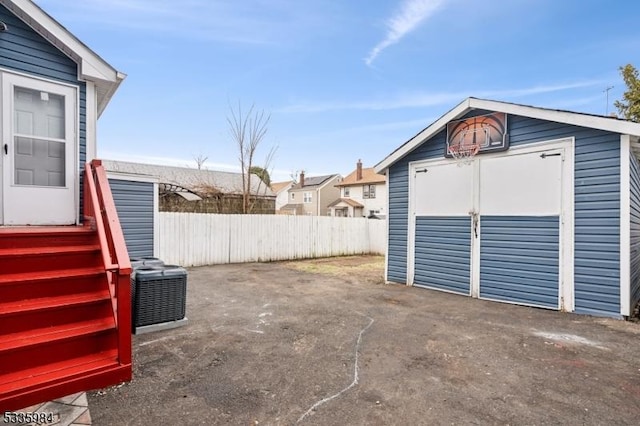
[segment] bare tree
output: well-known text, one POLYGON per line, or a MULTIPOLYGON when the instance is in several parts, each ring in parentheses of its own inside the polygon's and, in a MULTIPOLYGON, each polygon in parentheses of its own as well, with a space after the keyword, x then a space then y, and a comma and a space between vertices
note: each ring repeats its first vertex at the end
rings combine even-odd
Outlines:
POLYGON ((208 157, 201 153, 196 156, 195 154, 193 158, 196 164, 198 170, 202 170, 204 168, 204 164, 208 159, 208 157))
MULTIPOLYGON (((245 113, 238 101, 237 109, 230 106, 230 114, 227 118, 230 134, 238 149, 242 176, 243 213, 250 213, 255 203, 255 196, 253 202, 251 199, 251 183, 252 175, 251 171, 255 163, 255 156, 258 148, 265 137, 268 129, 268 124, 270 120, 270 115, 263 110, 258 111, 253 104, 245 113)), ((273 147, 269 152, 262 168, 266 170, 272 160, 276 150, 273 147)))
POLYGON ((290 172, 289 176, 291 180, 295 184, 299 183, 298 182, 299 176, 302 171, 303 170, 294 170, 290 172))

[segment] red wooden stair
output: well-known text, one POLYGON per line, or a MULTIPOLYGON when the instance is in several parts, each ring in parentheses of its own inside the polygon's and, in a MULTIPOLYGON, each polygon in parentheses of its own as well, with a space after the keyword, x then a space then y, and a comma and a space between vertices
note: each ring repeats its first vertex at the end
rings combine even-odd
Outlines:
POLYGON ((0 412, 19 409, 77 392, 104 387, 131 379, 131 333, 129 276, 130 266, 119 224, 104 172, 98 161, 87 167, 85 178, 85 226, 0 228, 0 412))

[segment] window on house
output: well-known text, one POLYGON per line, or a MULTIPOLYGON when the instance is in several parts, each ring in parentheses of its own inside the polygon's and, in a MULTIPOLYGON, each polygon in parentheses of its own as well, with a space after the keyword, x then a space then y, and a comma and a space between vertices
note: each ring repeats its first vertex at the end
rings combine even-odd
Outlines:
POLYGON ((350 188, 348 187, 344 187, 344 197, 350 197, 350 188))
POLYGON ((292 200, 295 199, 295 193, 291 193, 291 198, 292 200))
POLYGON ((312 201, 312 193, 310 192, 304 192, 303 197, 303 202, 306 203, 311 203, 312 201))
POLYGON ((364 185, 363 188, 363 198, 367 199, 371 199, 376 198, 376 186, 374 185, 364 185))

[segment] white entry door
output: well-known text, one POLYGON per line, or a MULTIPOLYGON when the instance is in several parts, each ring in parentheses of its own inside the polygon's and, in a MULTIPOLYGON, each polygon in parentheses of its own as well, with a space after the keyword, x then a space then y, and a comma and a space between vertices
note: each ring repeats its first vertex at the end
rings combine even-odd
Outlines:
POLYGON ((76 223, 76 191, 78 170, 76 156, 76 131, 77 101, 76 89, 70 87, 5 73, 2 78, 2 170, 1 223, 5 225, 59 225, 76 223))

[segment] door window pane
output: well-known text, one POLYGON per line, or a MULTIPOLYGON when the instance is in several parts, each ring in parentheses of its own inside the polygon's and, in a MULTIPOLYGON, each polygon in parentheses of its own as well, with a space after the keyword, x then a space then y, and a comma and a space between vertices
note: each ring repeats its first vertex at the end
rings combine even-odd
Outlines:
POLYGON ((14 184, 19 185, 47 186, 52 187, 62 187, 66 186, 65 177, 65 152, 66 144, 61 142, 43 140, 34 138, 16 137, 14 148, 14 184))
POLYGON ((14 94, 15 124, 15 130, 18 134, 48 138, 65 139, 65 100, 63 96, 51 93, 19 87, 15 87, 14 94))

